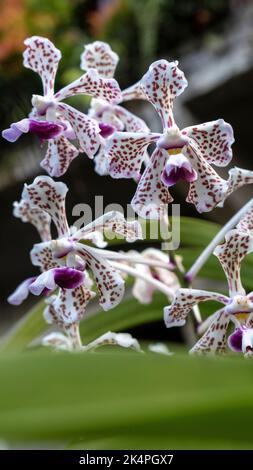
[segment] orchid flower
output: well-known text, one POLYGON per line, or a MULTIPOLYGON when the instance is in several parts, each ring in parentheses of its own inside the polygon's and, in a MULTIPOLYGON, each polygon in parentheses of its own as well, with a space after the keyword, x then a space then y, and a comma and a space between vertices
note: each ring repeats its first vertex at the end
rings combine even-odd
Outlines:
POLYGON ((185 323, 187 315, 194 306, 203 301, 215 300, 224 306, 206 320, 208 329, 193 348, 190 353, 223 353, 228 345, 233 351, 242 352, 247 356, 253 354, 253 292, 246 294, 245 290, 242 285, 240 274, 241 263, 246 255, 253 251, 252 223, 253 217, 253 212, 251 208, 250 213, 246 214, 239 223, 236 228, 228 232, 222 245, 217 246, 214 253, 218 258, 227 278, 229 291, 229 295, 226 296, 216 292, 194 289, 179 289, 171 306, 165 307, 164 312, 165 323, 167 327, 180 326, 185 323), (235 331, 227 338, 227 332, 230 321, 235 325, 235 331))
MULTIPOLYGON (((76 336, 76 326, 85 313, 85 307, 94 295, 91 289, 93 283, 89 275, 88 270, 92 271, 99 295, 99 302, 104 310, 108 310, 119 304, 124 294, 124 281, 118 272, 106 258, 106 250, 97 249, 79 242, 87 240, 98 246, 104 246, 103 235, 103 230, 109 230, 126 238, 130 242, 142 238, 140 224, 136 221, 127 222, 121 213, 115 211, 109 212, 79 230, 74 227, 69 227, 66 216, 65 205, 65 199, 68 188, 64 183, 53 181, 49 176, 36 177, 33 183, 24 187, 21 200, 18 207, 27 207, 34 208, 43 215, 47 215, 54 224, 57 230, 58 236, 57 240, 51 239, 47 234, 47 240, 41 243, 35 244, 31 252, 31 259, 34 266, 38 266, 42 272, 39 276, 30 278, 24 281, 9 298, 10 303, 18 305, 31 293, 35 295, 46 295, 48 305, 45 311, 45 317, 48 323, 55 323, 67 331, 69 335, 73 328, 76 336), (55 289, 59 289, 55 296, 55 289)), ((41 219, 31 219, 34 226, 37 222, 40 228, 41 219)), ((13 212, 20 217, 20 211, 17 213, 17 202, 13 212)))
POLYGON ((245 184, 253 182, 253 172, 234 168, 230 170, 228 180, 224 180, 217 174, 212 165, 220 167, 226 166, 231 161, 232 155, 231 146, 234 141, 232 127, 222 119, 191 127, 180 130, 176 124, 173 113, 173 107, 174 99, 181 94, 187 86, 187 82, 183 73, 178 67, 178 62, 169 62, 165 60, 160 60, 153 63, 137 85, 137 96, 144 98, 139 93, 140 86, 146 98, 155 108, 161 120, 163 128, 163 133, 131 132, 116 132, 107 140, 106 151, 109 173, 114 178, 135 178, 139 176, 146 150, 152 143, 156 146, 149 163, 140 180, 132 202, 132 206, 136 213, 145 218, 160 218, 166 207, 173 199, 168 189, 182 179, 191 184, 186 201, 193 203, 199 212, 211 211, 215 206, 222 204, 227 197, 236 189, 245 184))
MULTIPOLYGON (((107 160, 104 155, 104 150, 106 143, 106 139, 116 131, 137 132, 149 132, 149 128, 143 120, 132 113, 125 108, 102 98, 92 98, 88 115, 99 122, 101 131, 100 136, 105 139, 101 141, 101 146, 97 154, 94 159, 96 172, 101 175, 108 174, 107 160)), ((81 70, 88 71, 94 68, 100 76, 106 78, 113 78, 119 60, 118 56, 106 42, 96 41, 84 46, 84 51, 81 55, 81 70)), ((137 98, 133 95, 126 95, 121 101, 137 98)), ((148 153, 145 158, 148 159, 148 153)))
MULTIPOLYGON (((30 255, 33 264, 40 267, 42 274, 29 286, 29 290, 36 295, 43 293, 45 289, 51 292, 58 287, 65 289, 75 289, 86 283, 86 270, 90 269, 93 273, 100 296, 100 305, 107 310, 117 305, 121 300, 124 290, 124 282, 115 269, 106 261, 105 257, 99 254, 99 250, 80 243, 80 240, 88 240, 99 246, 105 246, 102 235, 105 229, 124 236, 130 242, 141 238, 141 228, 137 221, 127 222, 120 212, 113 211, 105 214, 78 231, 75 227, 69 227, 66 216, 65 205, 65 199, 68 188, 64 183, 54 181, 48 176, 38 176, 31 185, 25 185, 19 206, 25 204, 47 215, 57 228, 58 237, 55 241, 51 239, 34 245, 30 255)), ((16 213, 17 202, 13 213, 16 213)))
POLYGON ((82 94, 104 99, 111 104, 121 100, 121 94, 118 84, 114 79, 100 77, 96 70, 91 68, 79 78, 59 91, 55 93, 54 88, 54 82, 59 62, 61 58, 61 53, 50 40, 38 36, 34 36, 25 40, 24 66, 36 72, 41 78, 43 86, 43 95, 32 95, 32 111, 29 117, 11 124, 10 128, 3 131, 2 136, 9 141, 14 142, 24 133, 33 133, 37 135, 42 143, 48 142, 47 151, 45 157, 41 163, 41 167, 47 171, 51 176, 59 177, 65 173, 73 159, 81 152, 85 152, 89 158, 93 157, 98 150, 101 142, 100 134, 101 130, 98 122, 61 101, 75 95, 82 94), (78 149, 69 141, 76 140, 78 144, 78 149))

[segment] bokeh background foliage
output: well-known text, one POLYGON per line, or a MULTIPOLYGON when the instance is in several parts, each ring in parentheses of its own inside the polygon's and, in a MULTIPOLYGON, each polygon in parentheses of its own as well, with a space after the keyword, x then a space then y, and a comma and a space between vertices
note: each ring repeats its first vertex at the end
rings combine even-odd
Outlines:
POLYGON ((224 359, 190 358, 183 354, 172 357, 145 354, 111 352, 107 351, 103 353, 85 354, 71 354, 27 353, 22 355, 2 356, 0 360, 0 370, 2 382, 0 390, 0 432, 7 440, 45 442, 66 442, 67 447, 83 449, 155 449, 197 448, 234 449, 252 448, 252 387, 253 383, 251 362, 240 359, 224 359))
MULTIPOLYGON (((167 303, 165 296, 157 293, 151 305, 143 306, 131 297, 131 283, 128 279, 125 301, 113 311, 101 312, 94 300, 81 325, 82 340, 87 343, 107 331, 129 331, 140 339, 145 355, 108 346, 93 353, 71 354, 42 350, 38 340, 48 327, 42 317, 43 303, 34 304, 26 315, 27 305, 16 313, 2 301, 0 326, 2 335, 0 346, 0 439, 17 448, 27 446, 91 449, 178 449, 253 449, 252 363, 232 354, 226 358, 194 358, 187 355, 188 346, 178 346, 184 339, 178 331, 166 331, 163 322, 163 308, 167 303), (176 355, 163 356, 147 351, 148 343, 161 338, 176 355)), ((252 2, 244 0, 67 0, 1 0, 0 37, 0 83, 1 103, 0 124, 3 129, 29 112, 31 93, 41 93, 40 79, 22 67, 23 39, 33 34, 49 36, 62 51, 64 59, 60 65, 56 86, 60 87, 80 75, 79 57, 85 43, 98 39, 108 41, 121 57, 116 76, 123 88, 139 78, 152 60, 163 57, 168 59, 179 58, 191 85, 178 106, 178 123, 184 125, 223 117, 233 125, 236 133, 235 164, 252 170, 249 158, 251 130, 253 63, 252 2)), ((37 141, 24 137, 15 147, 1 141, 0 170, 1 229, 0 244, 6 248, 1 256, 5 271, 1 278, 0 295, 4 300, 18 282, 32 274, 28 254, 32 244, 38 241, 31 228, 11 218, 11 201, 19 198, 24 180, 31 181, 39 172, 40 152, 37 141)), ((188 269, 202 250, 217 232, 221 224, 251 196, 251 190, 241 191, 229 199, 224 210, 215 210, 200 220, 191 206, 184 204, 185 190, 180 187, 175 191, 176 202, 181 202, 181 245, 177 253, 183 256, 184 267, 188 269)), ((68 200, 68 210, 77 202, 93 203, 98 186, 107 203, 115 202, 115 193, 119 196, 118 202, 124 205, 130 200, 134 190, 134 183, 101 178, 94 174, 92 162, 79 156, 64 180, 71 188, 72 200, 68 200)), ((199 274, 197 285, 226 293, 225 278, 216 258, 212 256, 199 274)), ((249 255, 242 265, 243 282, 248 291, 253 290, 253 257, 249 255)), ((158 125, 150 107, 133 104, 130 109, 141 114, 152 127, 158 125)), ((201 313, 206 316, 214 311, 218 304, 212 302, 201 305, 201 313)), ((89 103, 82 97, 74 102, 83 110, 89 103)), ((135 246, 139 250, 147 246, 155 246, 149 239, 135 246)), ((131 249, 118 241, 120 249, 131 249)))

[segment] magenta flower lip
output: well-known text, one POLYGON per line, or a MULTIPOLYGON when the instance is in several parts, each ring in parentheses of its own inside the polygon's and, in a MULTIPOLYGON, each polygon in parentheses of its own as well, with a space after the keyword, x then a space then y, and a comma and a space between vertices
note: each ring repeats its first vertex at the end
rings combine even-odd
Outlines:
POLYGON ((84 273, 76 269, 67 267, 62 267, 60 268, 55 268, 54 273, 54 279, 56 284, 60 287, 64 289, 73 289, 79 287, 84 281, 84 273))
POLYGON ((101 122, 103 123, 99 123, 100 133, 100 135, 104 138, 106 138, 113 134, 115 132, 115 128, 111 125, 106 123, 101 122))
POLYGON ((242 342, 243 332, 243 328, 237 328, 228 338, 228 345, 231 350, 235 352, 241 352, 242 350, 242 342))
POLYGON ((52 139, 60 135, 64 132, 67 126, 65 124, 61 123, 40 120, 28 118, 27 120, 26 118, 18 122, 11 124, 10 128, 4 130, 2 133, 3 138, 4 138, 10 142, 14 142, 24 133, 30 132, 35 134, 42 140, 47 140, 52 139))
POLYGON ((183 154, 179 154, 170 157, 166 164, 161 177, 162 182, 167 186, 170 187, 176 184, 179 180, 183 180, 189 183, 196 181, 197 177, 196 171, 192 168, 191 164, 183 154))
POLYGON ((56 137, 61 134, 64 129, 64 126, 55 122, 46 121, 42 121, 33 119, 29 119, 29 132, 34 133, 42 140, 48 140, 56 137))

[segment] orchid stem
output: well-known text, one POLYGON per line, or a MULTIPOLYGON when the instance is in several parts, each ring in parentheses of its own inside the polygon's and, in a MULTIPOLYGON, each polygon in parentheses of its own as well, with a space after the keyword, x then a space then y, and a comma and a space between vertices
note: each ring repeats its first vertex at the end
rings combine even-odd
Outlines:
POLYGON ((209 244, 203 251, 194 263, 188 272, 186 273, 185 278, 189 283, 191 283, 213 252, 216 247, 223 239, 227 232, 235 227, 235 226, 246 212, 250 209, 253 204, 253 198, 238 211, 217 234, 209 244))

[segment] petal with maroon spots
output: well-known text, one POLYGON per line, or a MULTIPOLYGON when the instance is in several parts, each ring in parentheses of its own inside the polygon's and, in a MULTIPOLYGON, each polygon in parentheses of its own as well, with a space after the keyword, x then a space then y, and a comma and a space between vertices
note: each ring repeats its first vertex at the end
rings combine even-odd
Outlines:
POLYGON ((102 143, 98 153, 96 154, 94 158, 95 170, 100 176, 103 176, 108 175, 108 161, 104 153, 104 149, 105 143, 102 143))
POLYGON ((253 171, 243 169, 236 167, 235 167, 230 170, 229 171, 229 177, 227 181, 227 189, 222 200, 219 204, 219 207, 223 207, 223 205, 226 199, 236 190, 245 185, 249 184, 253 184, 253 171))
POLYGON ((25 223, 29 222, 36 228, 40 236, 42 241, 49 241, 51 238, 51 230, 50 232, 51 219, 50 215, 44 211, 31 206, 30 202, 22 200, 13 204, 14 208, 13 212, 14 216, 21 219, 25 223))
POLYGON ((155 62, 151 65, 146 73, 141 80, 141 85, 147 97, 147 100, 152 103, 160 117, 164 128, 170 127, 175 125, 173 114, 173 103, 175 98, 183 92, 187 85, 187 81, 182 71, 178 67, 178 62, 169 62, 163 59, 155 62))
POLYGON ((51 217, 57 228, 59 236, 67 234, 69 230, 69 228, 66 217, 65 206, 65 199, 68 188, 63 182, 56 182, 51 178, 47 176, 37 176, 33 183, 29 185, 25 184, 23 189, 22 198, 33 206, 47 212, 51 217))
POLYGON ((31 261, 34 266, 38 266, 42 272, 55 268, 59 266, 59 264, 53 257, 53 255, 51 245, 52 247, 51 242, 43 242, 34 245, 30 253, 31 261))
POLYGON ((227 166, 230 162, 233 156, 231 146, 234 141, 233 130, 230 124, 226 123, 222 118, 218 120, 194 126, 183 129, 182 134, 186 134, 189 138, 193 140, 203 158, 209 163, 220 167, 227 166))
POLYGON ((214 292, 209 292, 204 290, 192 289, 179 289, 176 294, 174 299, 172 305, 164 308, 164 319, 166 327, 168 328, 176 326, 181 326, 185 324, 187 315, 192 309, 196 305, 200 302, 205 301, 214 300, 221 303, 226 304, 229 302, 229 298, 221 294, 214 292))
POLYGON ((74 289, 60 289, 58 296, 52 296, 48 306, 45 311, 44 316, 47 322, 51 323, 55 323, 66 328, 74 323, 78 323, 83 317, 85 313, 86 307, 88 303, 94 295, 90 290, 85 288, 83 285, 79 287, 74 289))
POLYGON ((47 151, 44 159, 41 161, 40 165, 43 169, 47 171, 50 176, 55 177, 59 177, 63 175, 67 170, 72 160, 78 156, 79 152, 74 145, 73 145, 64 137, 62 136, 57 138, 49 140, 48 145, 47 151))
POLYGON ((26 46, 26 49, 23 54, 24 62, 23 62, 25 67, 30 69, 39 74, 42 80, 44 93, 45 96, 53 96, 54 90, 54 83, 55 77, 59 62, 61 58, 61 53, 54 45, 51 41, 45 38, 37 36, 33 36, 27 39, 23 42, 26 46))
POLYGON ((122 91, 122 100, 123 102, 137 99, 146 100, 147 100, 147 97, 141 85, 141 81, 139 81, 133 85, 122 91))
POLYGON ((124 281, 118 272, 93 248, 86 246, 83 248, 78 250, 78 254, 84 259, 87 265, 91 270, 94 276, 95 280, 99 293, 99 302, 102 308, 106 311, 115 307, 120 303, 123 297, 124 293, 124 281))
POLYGON ((189 144, 186 151, 186 154, 198 176, 197 180, 191 183, 188 195, 186 201, 194 204, 199 213, 209 212, 226 197, 227 191, 227 181, 221 178, 206 160, 202 156, 195 145, 189 144))
MULTIPOLYGON (((246 327, 249 328, 253 328, 253 313, 251 313, 248 318, 246 322, 246 327)), ((250 295, 247 297, 251 297, 249 296, 253 297, 252 294, 248 294, 250 295)), ((251 302, 253 299, 253 298, 251 298, 251 302)))
POLYGON ((70 124, 74 131, 76 137, 79 143, 80 151, 87 153, 89 158, 93 158, 94 154, 98 151, 101 141, 100 134, 100 130, 98 122, 91 118, 80 112, 68 105, 62 103, 57 106, 61 112, 70 124))
POLYGON ((116 132, 106 141, 105 152, 105 156, 108 160, 108 170, 110 175, 114 178, 138 178, 144 158, 145 158, 147 148, 152 141, 157 139, 152 134, 140 133, 116 132))
POLYGON ((245 295, 245 291, 242 285, 240 275, 241 263, 244 258, 249 252, 253 251, 253 238, 249 234, 241 232, 237 230, 232 230, 227 233, 225 239, 226 241, 222 245, 218 245, 214 251, 214 255, 218 258, 227 278, 229 289, 230 295, 233 296, 237 294, 245 295))
POLYGON ((249 209, 241 219, 237 225, 236 228, 237 226, 238 231, 243 232, 250 233, 248 234, 253 235, 253 202, 251 207, 249 209))
POLYGON ((78 79, 62 89, 55 94, 55 100, 60 101, 66 99, 66 98, 80 94, 85 94, 97 98, 101 98, 111 103, 116 103, 121 101, 121 92, 118 84, 116 80, 111 78, 104 78, 100 76, 95 69, 90 69, 78 79))
POLYGON ((111 49, 110 45, 104 42, 100 41, 95 41, 95 42, 88 44, 84 46, 84 51, 81 55, 81 69, 86 71, 90 69, 96 69, 99 75, 106 78, 113 78, 114 74, 117 64, 119 60, 119 56, 111 49))
POLYGON ((191 350, 189 354, 222 354, 226 351, 227 343, 227 338, 226 338, 228 326, 230 321, 230 317, 225 311, 225 309, 221 309, 216 315, 214 320, 211 324, 206 332, 194 346, 191 350))
POLYGON ((121 106, 115 106, 114 109, 116 116, 120 119, 124 126, 126 132, 149 132, 149 129, 147 125, 144 120, 138 117, 126 109, 121 106))
POLYGON ((131 204, 135 212, 140 216, 144 218, 158 219, 163 215, 167 205, 168 204, 173 201, 173 199, 168 190, 168 189, 161 180, 161 175, 165 165, 168 156, 166 151, 157 148, 151 156, 149 164, 145 170, 140 180, 135 194, 131 202, 131 204))
POLYGON ((96 219, 91 223, 84 227, 74 234, 74 238, 79 240, 84 239, 90 234, 98 231, 102 232, 106 230, 117 234, 125 238, 129 242, 133 242, 139 239, 142 239, 142 229, 140 223, 137 221, 127 221, 121 213, 117 211, 111 211, 106 213, 102 216, 96 219))
POLYGON ((251 328, 243 328, 242 343, 242 351, 245 355, 246 356, 251 356, 252 358, 253 352, 253 329, 251 328))

